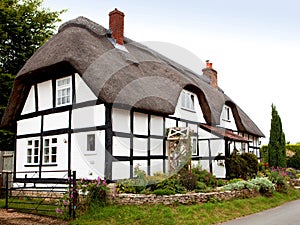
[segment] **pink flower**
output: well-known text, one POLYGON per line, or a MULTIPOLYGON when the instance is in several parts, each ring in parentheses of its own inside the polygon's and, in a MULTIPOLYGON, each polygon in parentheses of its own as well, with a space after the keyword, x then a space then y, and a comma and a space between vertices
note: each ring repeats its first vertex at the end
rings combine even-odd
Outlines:
POLYGON ((62 210, 60 208, 56 208, 56 213, 61 214, 62 214, 62 210))
POLYGON ((66 205, 68 204, 66 200, 63 200, 63 204, 66 205))

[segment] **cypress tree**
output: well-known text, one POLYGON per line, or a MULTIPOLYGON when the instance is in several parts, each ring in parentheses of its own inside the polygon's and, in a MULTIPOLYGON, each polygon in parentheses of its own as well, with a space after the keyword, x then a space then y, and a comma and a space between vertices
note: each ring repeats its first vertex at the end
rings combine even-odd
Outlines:
POLYGON ((272 167, 286 167, 286 150, 285 135, 282 128, 282 125, 280 116, 279 116, 275 106, 272 103, 272 114, 271 125, 269 141, 268 146, 268 150, 269 166, 272 167))

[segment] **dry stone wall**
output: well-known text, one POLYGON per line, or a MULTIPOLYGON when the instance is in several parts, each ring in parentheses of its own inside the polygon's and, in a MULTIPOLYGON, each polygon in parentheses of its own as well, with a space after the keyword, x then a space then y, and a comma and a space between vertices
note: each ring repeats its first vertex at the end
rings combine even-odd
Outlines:
POLYGON ((210 202, 221 201, 225 201, 236 198, 245 198, 257 196, 258 194, 256 191, 242 190, 240 191, 229 191, 221 192, 199 193, 176 194, 174 195, 156 195, 152 194, 148 195, 142 194, 118 194, 112 199, 113 203, 123 205, 134 205, 153 204, 157 204, 172 205, 177 203, 186 205, 191 204, 210 202))

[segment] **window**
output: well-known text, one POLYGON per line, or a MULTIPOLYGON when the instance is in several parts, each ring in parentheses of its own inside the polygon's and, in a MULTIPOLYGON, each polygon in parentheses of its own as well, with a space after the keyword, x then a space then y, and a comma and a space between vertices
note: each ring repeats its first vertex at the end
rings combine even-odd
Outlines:
POLYGON ((88 134, 87 137, 87 151, 95 151, 95 134, 88 134))
POLYGON ((192 155, 197 155, 197 138, 196 137, 192 137, 191 140, 192 144, 191 142, 192 151, 192 155))
POLYGON ((44 153, 43 162, 46 164, 52 163, 56 163, 57 161, 57 138, 47 138, 45 139, 44 140, 44 153))
POLYGON ((39 140, 28 140, 27 145, 27 163, 30 164, 38 164, 39 162, 39 140))
POLYGON ((61 106, 66 105, 71 103, 71 78, 69 77, 67 78, 65 78, 57 80, 56 85, 56 104, 57 106, 61 106))
POLYGON ((195 98, 194 94, 191 93, 186 91, 183 91, 181 97, 181 107, 185 109, 192 110, 194 111, 194 98, 195 98))

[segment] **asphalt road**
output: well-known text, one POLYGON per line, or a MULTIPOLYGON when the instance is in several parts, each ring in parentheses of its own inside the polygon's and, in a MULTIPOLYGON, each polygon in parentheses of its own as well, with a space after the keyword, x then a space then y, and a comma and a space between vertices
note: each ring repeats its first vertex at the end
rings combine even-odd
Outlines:
POLYGON ((282 205, 278 207, 274 208, 254 214, 247 216, 243 217, 220 224, 221 225, 300 225, 300 200, 296 200, 282 205))

